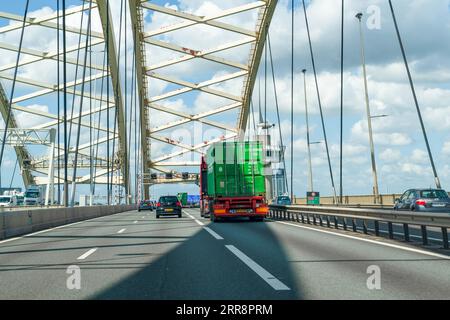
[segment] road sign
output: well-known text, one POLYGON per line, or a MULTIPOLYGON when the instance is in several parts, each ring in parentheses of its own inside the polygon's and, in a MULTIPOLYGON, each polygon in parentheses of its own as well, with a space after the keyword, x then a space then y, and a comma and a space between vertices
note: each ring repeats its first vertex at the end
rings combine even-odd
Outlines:
POLYGON ((320 205, 320 193, 318 192, 307 192, 307 205, 320 205))

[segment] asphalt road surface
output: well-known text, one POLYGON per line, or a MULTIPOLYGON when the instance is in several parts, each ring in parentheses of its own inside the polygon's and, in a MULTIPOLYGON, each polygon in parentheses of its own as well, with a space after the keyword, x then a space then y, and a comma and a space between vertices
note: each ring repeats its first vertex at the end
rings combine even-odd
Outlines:
POLYGON ((450 299, 450 257, 390 240, 281 221, 250 222, 243 220, 217 223, 201 218, 197 209, 185 209, 182 218, 170 217, 156 219, 154 212, 127 212, 72 224, 19 238, 0 241, 0 299, 450 299))

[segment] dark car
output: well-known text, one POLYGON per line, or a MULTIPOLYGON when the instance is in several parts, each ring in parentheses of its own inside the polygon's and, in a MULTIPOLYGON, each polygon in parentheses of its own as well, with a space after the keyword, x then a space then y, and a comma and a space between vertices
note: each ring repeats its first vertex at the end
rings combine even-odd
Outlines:
POLYGON ((139 213, 142 210, 151 210, 152 212, 153 208, 153 204, 152 201, 148 200, 144 200, 140 202, 138 208, 139 213))
POLYGON ((405 192, 401 197, 395 201, 394 210, 408 210, 422 212, 446 212, 450 213, 450 198, 448 194, 445 190, 439 189, 410 189, 405 192))
POLYGON ((177 215, 180 219, 182 216, 182 206, 177 196, 161 196, 158 201, 156 205, 156 218, 159 218, 160 216, 177 215))

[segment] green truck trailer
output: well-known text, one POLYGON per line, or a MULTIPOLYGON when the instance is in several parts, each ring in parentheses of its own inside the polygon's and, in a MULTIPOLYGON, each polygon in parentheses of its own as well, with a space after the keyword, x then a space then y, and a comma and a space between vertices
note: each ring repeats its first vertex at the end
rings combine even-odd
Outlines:
POLYGON ((201 178, 202 204, 201 209, 203 216, 209 215, 213 221, 219 218, 238 216, 248 216, 257 220, 263 219, 267 213, 267 207, 265 197, 265 186, 264 167, 263 148, 261 142, 250 141, 245 142, 221 142, 213 144, 207 151, 206 155, 202 162, 201 170, 202 170, 201 178))
POLYGON ((177 197, 183 207, 186 207, 188 204, 188 194, 186 193, 179 193, 178 192, 177 197))

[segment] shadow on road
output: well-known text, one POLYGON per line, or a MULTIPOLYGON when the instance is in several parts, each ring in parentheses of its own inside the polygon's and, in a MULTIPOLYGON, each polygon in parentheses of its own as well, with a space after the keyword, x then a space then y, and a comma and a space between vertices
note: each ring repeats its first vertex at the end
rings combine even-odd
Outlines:
MULTIPOLYGON (((175 247, 163 253, 155 260, 142 267, 139 271, 132 273, 91 298, 96 299, 211 299, 238 299, 302 299, 302 292, 296 286, 288 258, 281 244, 265 222, 249 222, 243 218, 232 221, 218 224, 209 224, 208 226, 223 236, 225 240, 217 240, 202 228, 175 247), (283 291, 275 290, 228 249, 225 245, 233 245, 291 289, 283 291)), ((139 246, 139 253, 152 253, 156 248, 152 246, 147 247, 143 244, 139 246)), ((183 220, 171 221, 175 224, 183 220)), ((208 220, 202 220, 207 226, 208 220)), ((131 260, 134 253, 129 253, 131 260)))

